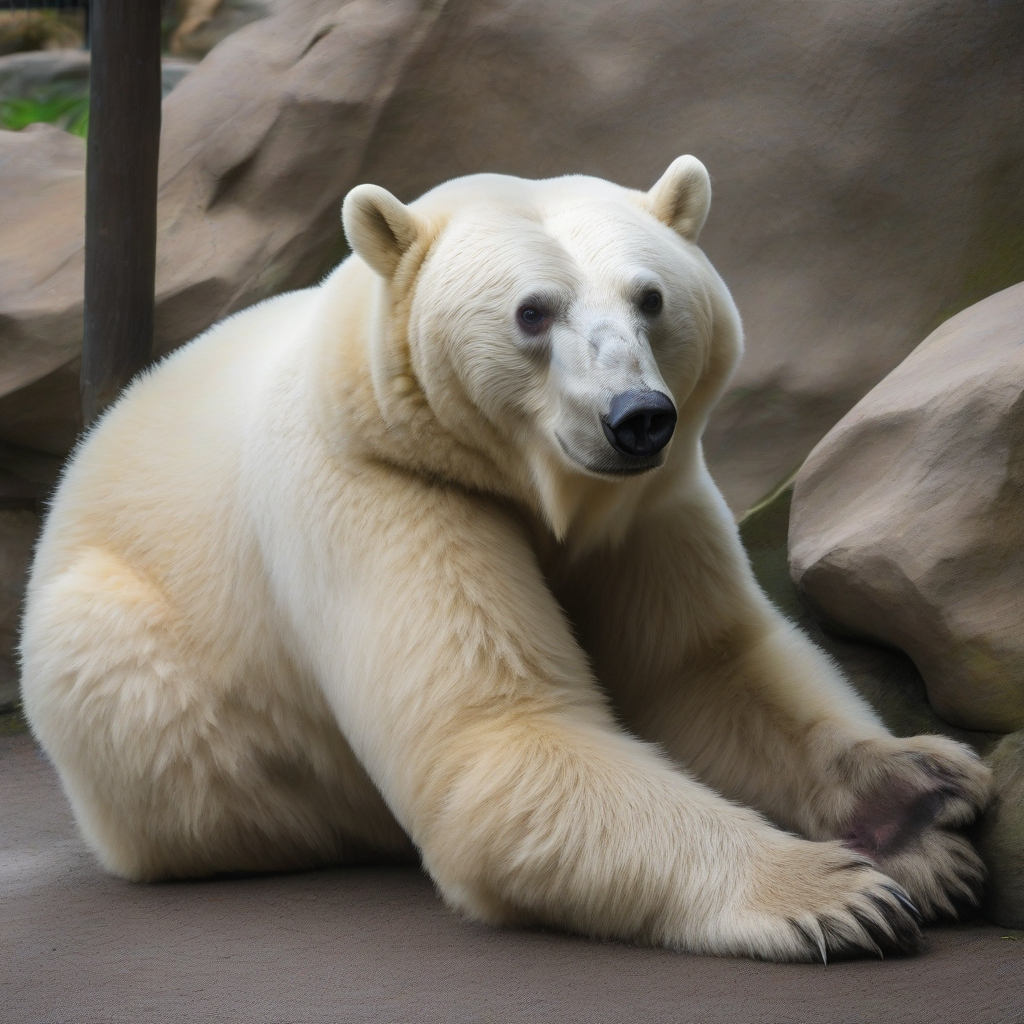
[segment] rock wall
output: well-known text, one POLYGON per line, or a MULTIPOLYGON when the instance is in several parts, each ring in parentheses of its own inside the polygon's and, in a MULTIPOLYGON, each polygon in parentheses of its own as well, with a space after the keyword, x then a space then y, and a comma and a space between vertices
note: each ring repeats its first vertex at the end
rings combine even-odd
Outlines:
MULTIPOLYGON (((671 0, 497 0, 459 3, 442 0, 280 0, 266 17, 224 39, 164 104, 159 222, 157 348, 167 352, 224 315, 275 292, 312 282, 345 252, 337 211, 349 187, 374 180, 406 199, 453 175, 486 169, 535 176, 583 171, 646 188, 678 153, 696 152, 712 169, 716 197, 702 242, 735 292, 748 332, 748 356, 707 434, 708 459, 734 508, 743 509, 796 467, 825 432, 941 319, 979 297, 1024 277, 1024 111, 1019 100, 1019 53, 1024 34, 1024 7, 1012 1, 914 0, 896 5, 880 0, 671 0)), ((57 452, 68 449, 77 428, 74 378, 80 333, 82 192, 69 184, 39 212, 39 228, 20 216, 17 237, 46 236, 12 278, 0 276, 0 439, 57 452)), ((2 170, 12 145, 0 132, 0 195, 18 197, 2 170)))

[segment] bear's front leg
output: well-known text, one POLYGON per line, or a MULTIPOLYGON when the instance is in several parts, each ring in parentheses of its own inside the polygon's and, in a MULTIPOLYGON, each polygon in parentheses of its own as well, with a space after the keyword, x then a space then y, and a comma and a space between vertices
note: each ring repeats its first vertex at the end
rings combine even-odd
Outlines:
POLYGON ((377 477, 365 503, 350 491, 347 508, 359 507, 343 521, 289 537, 279 576, 283 593, 293 579, 290 601, 301 640, 344 733, 422 856, 447 902, 481 920, 496 923, 541 923, 597 936, 647 942, 694 951, 805 961, 833 953, 913 948, 919 936, 913 911, 900 887, 838 842, 814 843, 778 831, 757 814, 720 797, 616 724, 522 533, 498 506, 409 478, 391 480, 386 488, 377 477))
POLYGON ((956 914, 963 905, 976 902, 985 871, 970 843, 956 830, 972 822, 989 797, 989 772, 970 748, 937 735, 896 739, 846 681, 831 660, 774 609, 757 587, 728 514, 709 483, 704 492, 637 524, 621 548, 550 566, 549 573, 595 663, 596 672, 630 729, 655 742, 714 789, 760 810, 780 825, 817 840, 834 839, 861 854, 906 888, 926 918, 956 914))
POLYGON ((777 821, 813 839, 836 839, 867 858, 906 889, 925 919, 955 917, 978 903, 984 876, 983 863, 961 830, 975 819, 990 798, 990 772, 971 748, 945 737, 928 735, 905 738, 892 736, 842 677, 833 662, 770 607, 763 612, 763 633, 731 648, 708 675, 698 673, 678 718, 674 742, 689 747, 683 722, 695 714, 735 758, 731 766, 721 765, 704 744, 699 746, 697 774, 712 785, 749 802, 777 821), (716 687, 716 700, 704 703, 699 695, 716 687))

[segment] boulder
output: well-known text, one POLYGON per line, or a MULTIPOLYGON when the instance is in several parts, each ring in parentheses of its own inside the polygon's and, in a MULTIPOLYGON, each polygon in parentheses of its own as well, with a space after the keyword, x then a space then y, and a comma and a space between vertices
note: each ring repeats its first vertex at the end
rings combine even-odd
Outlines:
POLYGON ((0 713, 7 712, 17 704, 19 668, 16 651, 19 633, 22 603, 28 568, 40 524, 40 510, 56 483, 61 460, 0 442, 0 713))
POLYGON ((90 54, 87 50, 66 48, 15 53, 0 57, 0 101, 31 96, 57 89, 84 96, 88 91, 88 73, 90 54))
MULTIPOLYGON (((22 602, 29 562, 39 528, 39 519, 34 512, 26 508, 5 508, 0 505, 0 712, 9 710, 17 702, 19 669, 16 651, 22 602)), ((0 492, 5 481, 0 476, 0 492)))
MULTIPOLYGON (((77 49, 54 49, 11 54, 0 58, 0 101, 46 95, 55 91, 82 97, 88 97, 90 57, 89 51, 77 49)), ((164 98, 197 65, 193 62, 175 57, 164 57, 162 61, 162 85, 164 98)))
POLYGON ((789 538, 790 569, 798 587, 825 620, 846 632, 890 645, 910 655, 925 681, 932 706, 944 720, 964 728, 1003 732, 1024 728, 1024 298, 1023 284, 998 293, 946 322, 862 400, 820 442, 796 476, 789 538))
POLYGON ((196 63, 190 60, 174 57, 163 56, 161 63, 161 75, 162 97, 166 98, 196 67, 196 63))
MULTIPOLYGON (((157 351, 166 352, 226 314, 281 290, 311 283, 346 252, 337 213, 346 190, 362 181, 376 181, 408 200, 450 176, 485 170, 532 176, 585 172, 646 189, 678 153, 696 152, 713 172, 716 198, 702 242, 736 295, 748 332, 748 355, 707 432, 707 459, 733 507, 741 510, 796 467, 830 427, 948 314, 1024 276, 1024 108, 1017 101, 1024 8, 1008 0, 980 6, 963 0, 826 0, 813 4, 791 0, 600 0, 493 0, 449 5, 437 0, 278 0, 266 17, 226 37, 164 103, 159 221, 157 351)), ((77 428, 73 362, 80 335, 82 195, 70 190, 39 217, 62 222, 61 234, 17 281, 0 278, 0 362, 26 360, 0 393, 0 437, 53 451, 67 449, 77 428), (24 288, 48 303, 22 298, 24 288)), ((9 188, 0 172, 0 200, 7 209, 9 188)))
POLYGON ((18 132, 0 131, 0 181, 2 185, 3 232, 0 236, 0 289, 4 293, 0 310, 0 396, 0 403, 15 406, 6 412, 4 439, 10 441, 23 434, 25 447, 66 449, 73 441, 76 428, 51 439, 38 431, 38 404, 30 401, 27 408, 19 398, 21 390, 56 369, 72 364, 80 354, 82 323, 85 140, 45 124, 33 124, 18 132), (18 431, 19 414, 27 420, 24 431, 18 431))
POLYGON ((978 826, 974 839, 988 869, 984 906, 985 915, 995 923, 1012 928, 1024 928, 1024 730, 1007 735, 985 758, 993 770, 995 794, 992 804, 978 826))
POLYGON ((177 13, 179 21, 170 38, 171 53, 193 60, 199 60, 216 45, 233 32, 246 25, 268 15, 272 0, 179 0, 177 13))
POLYGON ((946 735, 971 745, 980 753, 985 754, 1002 738, 999 734, 959 728, 940 718, 929 703, 926 686, 913 661, 900 651, 874 643, 836 634, 824 627, 790 578, 787 544, 795 480, 790 479, 739 519, 740 534, 759 583, 774 604, 806 633, 838 663, 855 688, 878 712, 889 729, 897 736, 909 736, 927 733, 946 735))
MULTIPOLYGON (((79 46, 83 43, 84 12, 80 11, 29 10, 13 11, 0 11, 0 54, 79 46)), ((5 6, 15 6, 9 2, 5 6)))

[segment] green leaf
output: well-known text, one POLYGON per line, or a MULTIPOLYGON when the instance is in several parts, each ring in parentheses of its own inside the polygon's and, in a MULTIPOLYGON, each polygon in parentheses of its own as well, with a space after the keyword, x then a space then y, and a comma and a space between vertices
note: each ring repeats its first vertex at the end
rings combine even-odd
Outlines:
POLYGON ((88 98, 79 94, 55 90, 28 97, 15 98, 0 102, 0 126, 10 130, 20 130, 32 123, 48 123, 83 138, 87 135, 89 119, 88 98))

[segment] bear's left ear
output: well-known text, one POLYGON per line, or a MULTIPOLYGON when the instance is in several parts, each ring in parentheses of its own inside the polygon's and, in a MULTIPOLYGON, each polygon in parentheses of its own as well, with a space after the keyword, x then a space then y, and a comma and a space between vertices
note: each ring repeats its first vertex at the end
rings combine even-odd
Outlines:
POLYGON ((388 278, 392 276, 402 257, 415 241, 419 232, 418 224, 412 212, 388 191, 376 185, 365 184, 354 187, 345 198, 342 210, 342 219, 346 237, 353 251, 381 276, 388 278))
POLYGON ((709 175, 704 165, 695 156, 687 155, 676 158, 647 195, 648 208, 654 215, 688 241, 695 242, 705 222, 711 202, 711 187, 709 175))

